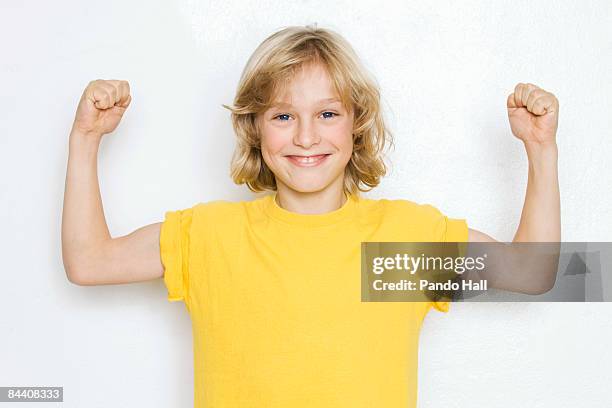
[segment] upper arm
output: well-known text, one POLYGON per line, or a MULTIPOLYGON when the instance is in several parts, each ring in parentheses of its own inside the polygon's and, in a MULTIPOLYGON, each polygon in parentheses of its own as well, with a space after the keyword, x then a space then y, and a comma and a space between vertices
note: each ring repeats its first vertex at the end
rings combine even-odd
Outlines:
POLYGON ((111 239, 100 246, 96 251, 91 254, 88 265, 78 272, 75 282, 80 285, 94 285, 117 284, 144 281, 162 277, 164 270, 160 255, 160 232, 162 223, 155 223, 140 228, 127 235, 111 239))
POLYGON ((499 242, 490 236, 480 231, 470 228, 468 228, 468 242, 499 242))

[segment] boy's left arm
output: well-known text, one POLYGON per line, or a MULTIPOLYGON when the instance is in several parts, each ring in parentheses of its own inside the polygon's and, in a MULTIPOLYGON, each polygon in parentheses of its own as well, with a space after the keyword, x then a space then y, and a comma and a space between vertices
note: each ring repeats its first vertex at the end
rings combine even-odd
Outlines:
MULTIPOLYGON (((558 176, 556 135, 558 124, 559 103, 555 95, 529 83, 519 83, 507 99, 507 109, 512 134, 524 143, 528 159, 528 179, 525 199, 518 228, 514 236, 513 242, 561 242, 560 199, 558 176)), ((468 242, 499 242, 483 232, 469 228, 468 233, 468 242)), ((502 279, 496 286, 503 289, 526 293, 530 292, 510 282, 518 279, 502 279)), ((519 273, 519 269, 511 267, 504 269, 519 273)), ((515 256, 516 264, 518 268, 519 257, 515 256)))

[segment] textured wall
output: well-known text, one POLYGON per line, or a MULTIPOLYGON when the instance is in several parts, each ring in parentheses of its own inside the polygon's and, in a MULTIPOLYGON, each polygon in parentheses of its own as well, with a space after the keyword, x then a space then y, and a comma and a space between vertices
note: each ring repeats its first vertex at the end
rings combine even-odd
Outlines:
MULTIPOLYGON (((162 220, 164 211, 183 208, 208 199, 253 199, 245 186, 234 186, 229 177, 229 163, 234 143, 229 115, 220 105, 231 101, 241 71, 250 53, 267 35, 284 26, 314 23, 339 31, 350 41, 380 83, 389 124, 397 139, 390 174, 370 197, 405 198, 434 205, 452 217, 466 218, 469 225, 502 240, 511 240, 519 220, 526 184, 527 160, 521 143, 511 135, 504 103, 517 82, 532 82, 554 93, 561 103, 558 135, 563 237, 564 241, 608 241, 612 236, 612 174, 608 162, 612 156, 611 121, 612 6, 607 1, 584 2, 408 2, 324 1, 284 2, 124 1, 86 2, 60 0, 52 2, 23 1, 0 5, 1 62, 0 67, 0 114, 3 271, 0 275, 0 385, 64 385, 65 407, 190 407, 193 401, 190 321, 182 303, 168 303, 161 279, 140 284, 85 288, 72 285, 65 279, 60 252, 60 222, 67 154, 67 138, 81 91, 91 79, 128 79, 134 99, 117 131, 104 137, 99 159, 99 176, 107 221, 113 236, 124 235, 141 226, 162 220)), ((480 304, 453 304, 448 315, 431 311, 421 333, 419 403, 420 407, 575 407, 612 407, 610 357, 604 350, 612 339, 612 304, 480 304)))

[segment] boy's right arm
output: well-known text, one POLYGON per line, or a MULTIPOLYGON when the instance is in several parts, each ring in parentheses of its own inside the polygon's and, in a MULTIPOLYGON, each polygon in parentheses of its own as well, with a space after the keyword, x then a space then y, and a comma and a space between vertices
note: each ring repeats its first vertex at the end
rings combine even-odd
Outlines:
POLYGON ((112 132, 116 128, 131 100, 129 85, 126 81, 104 80, 97 80, 89 83, 82 95, 76 114, 69 141, 69 152, 62 219, 62 259, 68 279, 77 285, 97 285, 136 282, 162 277, 164 270, 161 260, 159 242, 161 223, 155 223, 138 229, 127 235, 115 238, 110 236, 104 215, 97 175, 97 154, 102 135, 112 132))

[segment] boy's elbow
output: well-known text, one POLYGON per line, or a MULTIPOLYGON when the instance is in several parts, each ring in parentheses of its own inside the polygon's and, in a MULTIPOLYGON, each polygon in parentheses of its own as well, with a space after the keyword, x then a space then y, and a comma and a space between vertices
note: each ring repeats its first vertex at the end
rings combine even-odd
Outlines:
POLYGON ((84 274, 81 269, 70 264, 71 263, 64 262, 64 269, 66 273, 66 276, 69 282, 75 285, 80 286, 86 286, 88 282, 84 278, 84 274))
POLYGON ((546 278, 548 279, 543 279, 539 281, 534 281, 532 284, 518 288, 515 288, 513 291, 523 294, 531 295, 536 296, 545 294, 554 288, 555 284, 555 278, 546 278))
POLYGON ((75 285, 82 286, 89 286, 93 284, 91 279, 87 278, 93 276, 89 271, 92 265, 88 265, 82 259, 71 257, 63 257, 63 263, 66 276, 69 282, 75 285))
POLYGON ((62 239, 62 251, 61 251, 63 267, 67 277, 68 281, 76 285, 81 285, 82 280, 78 274, 78 272, 80 269, 76 262, 76 258, 73 251, 68 248, 62 239))
POLYGON ((92 278, 96 277, 96 272, 99 268, 100 250, 94 251, 90 250, 86 250, 81 247, 78 251, 73 248, 69 250, 64 247, 62 251, 62 259, 67 279, 73 284, 80 286, 89 286, 97 284, 92 278))
POLYGON ((539 286, 534 289, 532 294, 535 295, 542 295, 547 293, 553 289, 555 285, 555 281, 554 279, 550 279, 541 283, 539 286))

